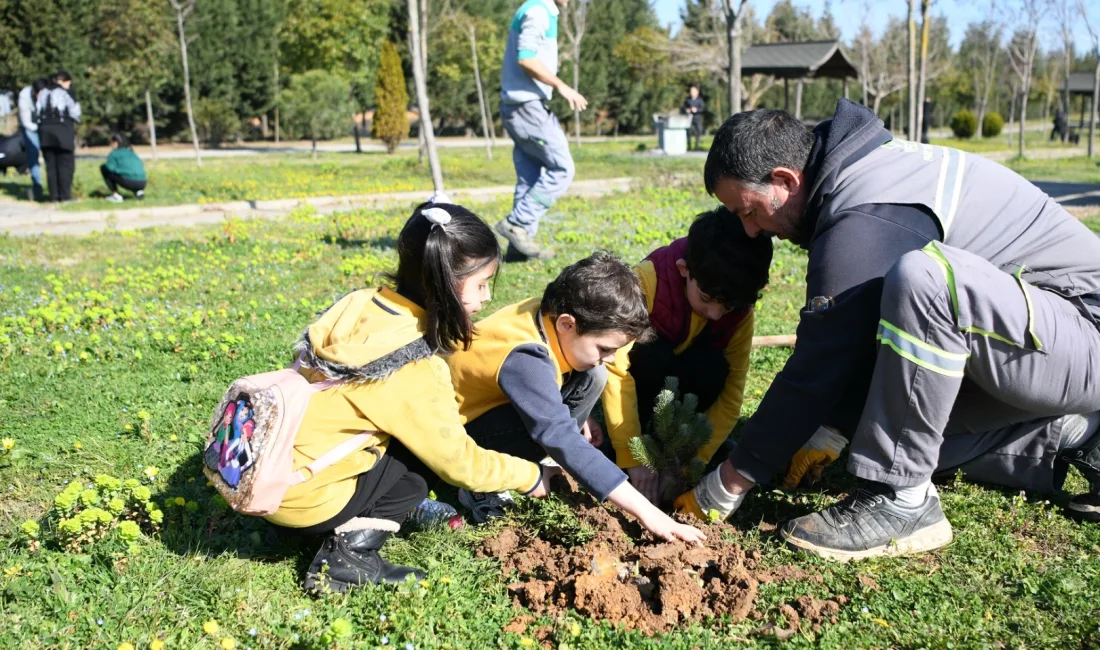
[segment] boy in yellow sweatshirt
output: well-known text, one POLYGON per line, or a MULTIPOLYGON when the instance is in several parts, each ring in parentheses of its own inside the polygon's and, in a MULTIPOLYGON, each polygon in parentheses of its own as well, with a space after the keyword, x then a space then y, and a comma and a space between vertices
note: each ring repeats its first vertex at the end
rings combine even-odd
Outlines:
MULTIPOLYGON (((586 439, 582 432, 590 413, 601 394, 608 375, 603 365, 614 359, 616 352, 636 339, 648 338, 650 327, 640 283, 629 267, 612 255, 600 252, 566 267, 539 297, 508 306, 479 322, 472 345, 447 357, 460 411, 469 435, 481 446, 533 461, 549 456, 600 500, 607 499, 635 517, 657 537, 697 542, 704 538, 700 531, 672 520, 633 488, 622 471, 586 439)), ((475 519, 483 520, 500 514, 505 503, 491 491, 460 490, 459 499, 474 512, 475 519)))
POLYGON ((769 237, 748 238, 738 218, 723 207, 699 215, 689 228, 688 236, 656 250, 633 268, 643 287, 649 319, 658 335, 653 340, 620 350, 608 368, 608 382, 603 394, 604 416, 618 466, 625 469, 635 487, 653 501, 658 495, 657 475, 634 459, 629 448, 630 439, 640 436, 650 423, 657 394, 662 390, 666 377, 678 377, 681 394, 695 393, 712 426, 712 437, 696 454, 705 465, 729 435, 739 418, 748 369, 754 326, 753 306, 767 282, 773 247, 769 237))

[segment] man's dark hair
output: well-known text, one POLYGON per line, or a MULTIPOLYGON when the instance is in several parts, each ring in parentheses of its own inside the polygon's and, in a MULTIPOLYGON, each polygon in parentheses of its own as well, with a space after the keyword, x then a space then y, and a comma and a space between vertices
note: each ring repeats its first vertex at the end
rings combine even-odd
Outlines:
POLYGON ((713 210, 699 214, 689 229, 685 259, 691 278, 695 280, 702 292, 733 311, 751 307, 761 296, 761 291, 768 282, 768 274, 773 252, 771 237, 748 237, 739 218, 723 206, 713 210))
POLYGON ((48 87, 49 82, 46 78, 42 77, 38 77, 33 81, 31 85, 32 91, 32 96, 37 96, 40 92, 48 87))
POLYGON ((578 334, 621 331, 631 338, 644 342, 653 336, 645 296, 639 279, 630 267, 613 255, 604 251, 598 251, 586 258, 565 267, 545 289, 541 305, 542 313, 552 319, 564 314, 572 315, 576 320, 578 334))
POLYGON ((55 74, 53 78, 55 83, 66 82, 72 81, 72 77, 67 71, 63 70, 58 70, 55 74))
POLYGON ((697 90, 701 89, 700 88, 698 84, 692 84, 689 86, 689 90, 693 88, 697 90))
POLYGON ((805 169, 815 138, 801 122, 785 111, 768 109, 757 109, 736 114, 725 121, 715 135, 704 169, 704 181, 707 192, 712 195, 719 180, 726 176, 750 187, 763 185, 770 181, 772 171, 779 166, 799 170, 805 169))
POLYGON ((120 148, 130 147, 130 142, 124 134, 116 132, 112 134, 111 139, 113 142, 117 143, 120 148))

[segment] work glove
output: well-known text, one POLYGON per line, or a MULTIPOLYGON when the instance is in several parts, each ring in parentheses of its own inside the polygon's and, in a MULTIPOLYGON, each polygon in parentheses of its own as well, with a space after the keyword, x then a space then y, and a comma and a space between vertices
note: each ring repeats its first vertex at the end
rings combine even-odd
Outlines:
POLYGON ((793 457, 783 484, 783 489, 794 489, 808 476, 811 482, 815 482, 819 479, 824 468, 836 460, 849 441, 834 427, 823 426, 818 428, 810 439, 793 457))
POLYGON ((746 493, 734 494, 728 491, 723 484, 720 474, 720 469, 716 469, 709 474, 692 490, 686 492, 676 499, 673 506, 678 513, 693 515, 702 521, 724 520, 739 508, 744 498, 746 493))

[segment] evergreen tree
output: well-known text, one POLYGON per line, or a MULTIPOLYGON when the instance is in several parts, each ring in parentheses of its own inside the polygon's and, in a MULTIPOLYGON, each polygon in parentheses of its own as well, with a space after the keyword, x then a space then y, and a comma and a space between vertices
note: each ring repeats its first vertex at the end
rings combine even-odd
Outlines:
POLYGON ((679 399, 678 379, 669 376, 665 381, 665 387, 656 397, 649 433, 631 440, 629 444, 632 455, 637 462, 660 475, 659 481, 662 486, 662 498, 667 501, 679 494, 687 487, 696 484, 702 477, 704 465, 695 455, 710 439, 712 427, 705 414, 697 412, 698 398, 693 394, 688 394, 679 399))
POLYGON ((386 40, 382 45, 380 66, 375 93, 377 104, 372 126, 374 136, 386 143, 388 153, 393 152, 401 140, 407 136, 409 127, 406 115, 409 101, 407 87, 400 56, 395 45, 386 40))
POLYGON ((343 78, 323 70, 312 70, 292 77, 289 87, 280 93, 279 101, 283 118, 286 124, 312 141, 312 156, 316 158, 316 140, 332 138, 347 132, 351 122, 352 110, 350 85, 343 78))

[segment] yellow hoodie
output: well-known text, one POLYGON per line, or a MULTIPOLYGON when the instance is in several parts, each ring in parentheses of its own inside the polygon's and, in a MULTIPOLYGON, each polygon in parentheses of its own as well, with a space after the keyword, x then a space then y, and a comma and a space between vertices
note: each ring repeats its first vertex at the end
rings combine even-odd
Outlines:
POLYGON ((365 431, 378 431, 359 450, 305 482, 289 489, 278 511, 266 519, 287 527, 307 527, 326 521, 340 512, 353 496, 358 476, 374 467, 377 457, 368 447, 384 454, 392 435, 446 482, 475 491, 529 490, 541 474, 536 464, 478 447, 463 429, 448 366, 440 357, 431 354, 421 338, 427 318, 421 308, 390 289, 364 289, 345 296, 309 327, 301 349, 304 375, 313 382, 332 377, 351 381, 313 395, 295 441, 294 470, 298 470, 352 436, 365 431))

